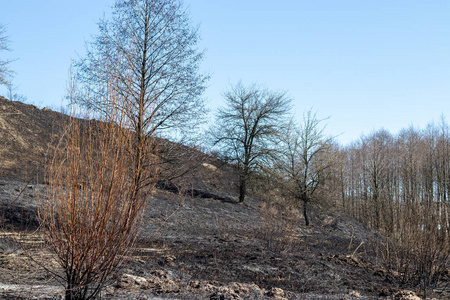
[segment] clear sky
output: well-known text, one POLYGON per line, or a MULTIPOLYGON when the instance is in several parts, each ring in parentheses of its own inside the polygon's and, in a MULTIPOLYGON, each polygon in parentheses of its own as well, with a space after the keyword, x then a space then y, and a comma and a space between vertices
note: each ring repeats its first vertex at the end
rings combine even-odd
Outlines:
MULTIPOLYGON (((296 114, 300 119, 305 110, 313 107, 320 118, 329 117, 326 133, 330 135, 341 135, 336 139, 345 144, 382 127, 395 134, 402 128, 412 125, 422 127, 444 114, 450 119, 450 0, 277 0, 185 0, 194 24, 199 24, 202 38, 200 48, 206 48, 206 56, 201 68, 212 75, 205 95, 212 111, 223 103, 222 93, 231 85, 241 79, 246 84, 256 83, 266 85, 269 89, 286 91, 293 100, 296 114)), ((10 67, 17 73, 13 81, 19 94, 25 95, 29 101, 39 106, 60 107, 71 59, 84 54, 84 43, 97 33, 97 22, 109 9, 114 0, 0 0, 1 23, 6 25, 12 51, 1 56, 18 58, 10 67)))

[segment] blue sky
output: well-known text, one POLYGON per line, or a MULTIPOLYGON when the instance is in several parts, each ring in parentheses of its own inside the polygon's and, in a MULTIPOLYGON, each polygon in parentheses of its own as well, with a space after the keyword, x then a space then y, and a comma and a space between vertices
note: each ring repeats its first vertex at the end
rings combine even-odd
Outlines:
MULTIPOLYGON (((212 75, 205 95, 212 111, 223 103, 222 93, 231 85, 242 79, 245 84, 257 83, 266 85, 270 89, 287 91, 294 102, 294 109, 299 119, 306 109, 313 107, 320 118, 329 117, 326 134, 338 136, 338 141, 345 144, 382 127, 395 134, 402 128, 412 125, 422 127, 433 120, 437 121, 442 113, 450 118, 450 0, 421 1, 411 0, 339 0, 279 1, 229 0, 225 1, 185 0, 194 24, 199 24, 202 38, 200 48, 206 48, 206 56, 201 68, 212 75)), ((19 94, 27 96, 29 101, 39 106, 60 107, 71 59, 84 54, 84 43, 97 33, 97 21, 108 11, 114 0, 13 0, 0 0, 1 23, 6 25, 13 52, 0 54, 19 59, 10 65, 17 73, 13 81, 19 94)))

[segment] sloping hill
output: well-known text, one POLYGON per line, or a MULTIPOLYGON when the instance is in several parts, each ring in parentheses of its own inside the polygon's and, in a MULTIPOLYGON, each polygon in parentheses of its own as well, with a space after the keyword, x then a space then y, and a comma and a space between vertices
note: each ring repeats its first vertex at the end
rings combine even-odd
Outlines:
MULTIPOLYGON (((401 291, 404 287, 401 274, 392 274, 383 269, 376 254, 374 240, 380 235, 352 219, 336 213, 312 208, 313 227, 305 227, 299 207, 266 203, 255 197, 249 197, 245 204, 237 204, 235 168, 201 152, 197 149, 161 140, 161 152, 164 168, 158 187, 148 205, 135 251, 129 256, 114 282, 105 290, 104 299, 162 299, 157 297, 176 299, 416 299, 413 294, 401 291)), ((24 224, 27 229, 36 229, 37 194, 45 190, 45 184, 29 183, 44 162, 47 148, 68 117, 53 111, 0 98, 0 204, 3 229, 24 224)), ((0 298, 21 299, 36 297, 55 300, 61 292, 55 281, 29 260, 49 262, 47 248, 33 248, 24 256, 0 234, 0 298)), ((443 290, 435 295, 444 299, 450 296, 447 275, 443 290)), ((38 244, 36 235, 23 235, 21 239, 29 239, 38 244)), ((9 231, 5 235, 15 234, 9 231)))
MULTIPOLYGON (((40 109, 35 106, 13 101, 0 97, 0 178, 9 178, 27 181, 36 179, 38 171, 43 176, 45 159, 50 144, 54 142, 69 117, 65 115, 46 108, 40 109)), ((234 201, 231 196, 236 193, 235 171, 234 167, 225 164, 219 160, 211 157, 194 148, 175 143, 160 138, 161 176, 158 187, 162 189, 168 189, 174 192, 189 192, 193 195, 202 197, 215 198, 222 200, 234 201), (220 191, 226 189, 226 194, 220 191)))
POLYGON ((0 177, 10 177, 28 181, 29 180, 36 177, 36 173, 43 162, 50 142, 54 133, 60 130, 62 122, 66 121, 68 117, 46 108, 42 109, 19 102, 10 101, 0 96, 0 177))

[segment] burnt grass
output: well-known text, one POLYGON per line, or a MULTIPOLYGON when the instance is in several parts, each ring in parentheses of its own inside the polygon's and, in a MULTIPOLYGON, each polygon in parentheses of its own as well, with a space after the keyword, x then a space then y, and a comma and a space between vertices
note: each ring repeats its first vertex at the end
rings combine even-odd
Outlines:
MULTIPOLYGON (((283 231, 272 230, 279 224, 266 224, 271 221, 263 217, 261 212, 263 204, 256 199, 250 199, 243 205, 208 199, 188 198, 181 204, 175 200, 156 198, 150 205, 149 219, 158 219, 154 212, 174 212, 157 234, 146 235, 157 230, 158 222, 144 224, 141 239, 139 244, 141 248, 163 249, 163 251, 148 252, 137 249, 135 254, 143 259, 142 271, 155 268, 162 268, 190 282, 200 281, 220 286, 236 282, 256 285, 269 291, 273 288, 279 288, 285 291, 287 298, 302 299, 302 295, 310 293, 317 294, 340 295, 356 291, 367 297, 389 296, 401 287, 387 273, 375 265, 375 254, 369 242, 358 249, 358 254, 350 255, 362 241, 354 238, 350 246, 351 236, 339 229, 340 223, 349 222, 349 218, 341 221, 338 216, 326 215, 320 216, 318 211, 313 219, 316 223, 310 228, 304 227, 302 219, 295 220, 295 232, 291 232, 289 237, 283 238, 283 231)), ((369 239, 374 233, 353 221, 353 226, 365 231, 369 239)))
MULTIPOLYGON (((381 258, 377 254, 377 241, 380 235, 341 213, 316 206, 311 208, 312 226, 306 227, 298 204, 271 205, 255 196, 248 197, 243 205, 238 203, 235 168, 196 149, 161 140, 161 150, 166 164, 160 181, 146 208, 136 244, 103 292, 102 299, 345 299, 401 299, 399 290, 412 290, 420 295, 419 287, 409 286, 402 282, 401 274, 395 274, 384 269, 381 258)), ((48 247, 39 235, 40 229, 37 216, 38 204, 45 195, 45 184, 35 182, 36 174, 41 174, 46 155, 46 149, 60 128, 67 119, 62 115, 50 110, 0 98, 0 165, 0 299, 61 299, 64 287, 42 267, 61 273, 48 247)), ((450 277, 448 272, 442 276, 440 285, 431 294, 433 298, 450 299, 450 277)))
MULTIPOLYGON (((173 299, 267 299, 271 298, 286 299, 350 299, 354 297, 365 299, 386 298, 407 287, 401 284, 401 280, 383 269, 379 264, 371 240, 378 235, 350 218, 314 208, 312 216, 313 225, 307 228, 299 214, 298 218, 282 221, 277 218, 268 218, 261 200, 250 198, 243 204, 209 198, 193 198, 158 189, 147 205, 137 244, 105 292, 104 299, 126 299, 138 295, 144 299, 168 298, 173 299), (147 285, 124 283, 123 274, 141 277, 150 281, 147 285), (284 229, 288 225, 293 229, 288 232, 284 229)), ((38 201, 34 194, 46 187, 41 184, 29 184, 13 180, 0 180, 0 197, 4 210, 3 224, 4 232, 37 232, 35 217, 30 217, 28 223, 18 221, 21 215, 35 215, 38 201)), ((25 283, 29 285, 58 285, 43 269, 27 260, 27 256, 13 251, 3 252, 0 267, 0 283, 5 284, 25 283), (16 265, 7 262, 12 256, 16 259, 16 265)), ((0 294, 10 297, 23 295, 18 292, 0 288, 0 294)), ((33 255, 38 256, 45 248, 34 249, 33 255)), ((39 288, 36 293, 27 295, 40 296, 39 288)), ((55 287, 55 292, 46 296, 58 294, 55 287)))
MULTIPOLYGON (((271 217, 263 201, 251 197, 243 204, 238 204, 236 197, 230 196, 227 201, 210 198, 197 198, 157 189, 147 205, 137 244, 104 292, 103 299, 128 299, 133 296, 142 299, 373 299, 393 299, 397 292, 404 289, 412 289, 419 293, 418 288, 405 285, 399 276, 385 270, 376 254, 376 246, 373 242, 380 235, 350 218, 333 212, 312 208, 312 226, 306 228, 299 212, 291 214, 296 218, 282 220, 279 216, 271 217), (149 282, 144 285, 123 281, 124 274, 143 278, 149 282)), ((0 298, 11 299, 27 299, 33 297, 40 299, 57 299, 62 292, 59 284, 38 265, 32 263, 38 257, 49 257, 45 247, 31 250, 34 257, 30 262, 28 253, 16 245, 1 247, 6 238, 0 236, 0 298), (22 290, 10 290, 5 284, 25 284, 22 290), (38 287, 46 286, 56 286, 45 294, 38 287)), ((45 185, 25 183, 17 180, 0 180, 0 196, 2 212, 2 227, 4 233, 14 232, 23 234, 39 232, 36 214, 38 199, 37 195, 45 191, 45 185)), ((448 283, 449 277, 443 277, 441 289, 435 290, 434 297, 445 300, 449 295, 448 283)))

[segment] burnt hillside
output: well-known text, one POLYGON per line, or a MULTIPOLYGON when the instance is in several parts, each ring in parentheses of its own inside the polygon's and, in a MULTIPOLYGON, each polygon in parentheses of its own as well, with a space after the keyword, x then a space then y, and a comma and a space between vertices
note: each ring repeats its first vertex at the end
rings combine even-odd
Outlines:
MULTIPOLYGON (((65 123, 69 120, 68 116, 47 108, 40 109, 35 106, 13 101, 0 97, 0 178, 8 178, 26 181, 35 180, 38 174, 42 175, 44 171, 43 165, 50 145, 58 140, 65 123)), ((165 139, 159 139, 159 150, 161 170, 161 174, 158 188, 176 192, 191 193, 191 195, 232 201, 229 194, 234 194, 236 183, 234 168, 194 148, 171 142, 165 139)))
POLYGON ((36 177, 36 173, 44 161, 48 146, 54 134, 60 131, 62 123, 68 120, 69 117, 46 108, 40 109, 33 105, 28 105, 20 102, 10 101, 0 96, 0 139, 1 143, 0 150, 0 177, 7 177, 19 179, 27 181, 36 177))
MULTIPOLYGON (((411 286, 403 280, 403 274, 391 272, 384 267, 376 241, 383 238, 377 231, 371 230, 354 219, 343 215, 338 211, 329 211, 312 208, 311 214, 313 226, 306 227, 299 203, 272 203, 250 196, 244 204, 237 204, 236 171, 234 167, 204 153, 198 149, 161 139, 159 149, 161 164, 161 175, 157 187, 148 203, 136 246, 114 279, 104 291, 102 298, 107 299, 349 299, 419 299, 420 286, 411 286)), ((45 195, 46 185, 31 182, 38 170, 42 170, 48 147, 61 131, 68 117, 53 111, 0 98, 0 230, 0 299, 59 299, 63 291, 60 285, 34 261, 48 263, 51 252, 39 236, 37 216, 40 195, 45 195), (11 237, 19 234, 31 246, 24 252, 11 237)), ((443 270, 441 281, 433 291, 433 298, 448 299, 450 278, 448 270, 443 270)), ((54 264, 54 272, 62 271, 54 264)))

